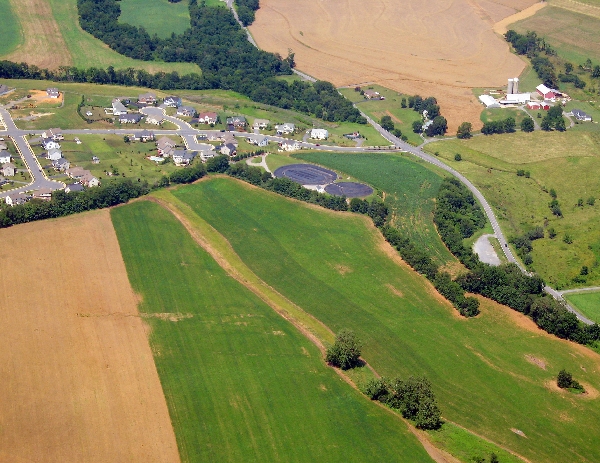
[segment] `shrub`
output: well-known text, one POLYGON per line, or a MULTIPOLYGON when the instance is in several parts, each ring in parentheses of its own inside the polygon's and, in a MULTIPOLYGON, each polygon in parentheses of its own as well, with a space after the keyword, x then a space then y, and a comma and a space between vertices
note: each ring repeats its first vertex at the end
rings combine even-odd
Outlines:
POLYGON ((455 161, 461 161, 462 159, 462 158, 461 154, 457 153, 456 153, 454 157, 455 161))
POLYGON ((577 381, 573 379, 572 374, 568 372, 563 368, 558 374, 557 379, 557 383, 558 387, 565 389, 574 389, 579 391, 584 392, 583 386, 577 381))

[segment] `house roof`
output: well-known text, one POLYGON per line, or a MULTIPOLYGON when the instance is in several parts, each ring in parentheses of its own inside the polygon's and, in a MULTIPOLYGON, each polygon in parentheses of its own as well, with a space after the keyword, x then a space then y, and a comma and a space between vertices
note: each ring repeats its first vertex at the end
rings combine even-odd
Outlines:
POLYGON ((165 103, 166 102, 170 101, 175 102, 180 102, 182 101, 180 97, 176 96, 168 96, 164 98, 165 103))
POLYGON ((66 159, 61 157, 57 160, 53 161, 52 165, 62 165, 67 164, 70 162, 66 159))
POLYGON ((156 95, 155 94, 151 92, 147 92, 147 93, 140 94, 138 97, 138 100, 147 99, 156 99, 156 95))
POLYGON ((145 129, 140 133, 140 137, 144 138, 153 137, 154 137, 154 133, 146 129, 145 129))
POLYGON ((538 90, 538 91, 545 95, 549 93, 555 93, 556 91, 556 90, 549 88, 546 85, 542 84, 541 84, 536 87, 536 90, 538 90))
POLYGON ((235 144, 231 143, 227 143, 223 146, 225 147, 232 151, 236 150, 237 148, 237 146, 235 144))
POLYGON ((134 114, 124 114, 120 116, 120 120, 129 120, 139 122, 142 118, 143 117, 141 114, 137 114, 133 113, 134 114))
POLYGON ((3 169, 6 168, 13 168, 13 169, 17 167, 12 163, 8 162, 10 163, 6 163, 2 164, 1 168, 3 169))
POLYGON ((0 150, 0 157, 12 157, 10 153, 10 152, 2 150, 1 152, 0 150))
POLYGON ((163 147, 170 146, 175 146, 176 142, 168 137, 166 136, 162 136, 164 137, 159 138, 156 143, 158 147, 162 149, 163 147))
POLYGON ((575 117, 582 118, 590 117, 588 114, 583 111, 579 109, 573 109, 571 112, 575 117))
POLYGON ((254 121, 254 125, 259 125, 259 124, 263 125, 268 125, 270 121, 266 119, 255 119, 254 121))
POLYGON ((498 103, 492 96, 483 94, 485 95, 479 95, 479 100, 488 107, 493 105, 497 105, 498 103))
POLYGON ((190 106, 180 106, 177 112, 180 113, 184 113, 182 112, 189 113, 196 113, 196 109, 190 106))
POLYGON ((198 117, 201 119, 209 118, 212 119, 216 119, 218 116, 219 115, 215 112, 201 112, 198 117))
POLYGON ((243 116, 234 116, 232 117, 228 117, 226 122, 228 123, 226 124, 245 123, 246 123, 246 118, 243 116))
POLYGON ((64 189, 69 189, 69 192, 76 191, 83 191, 84 189, 83 185, 82 185, 79 183, 73 183, 75 184, 67 185, 68 186, 64 189))

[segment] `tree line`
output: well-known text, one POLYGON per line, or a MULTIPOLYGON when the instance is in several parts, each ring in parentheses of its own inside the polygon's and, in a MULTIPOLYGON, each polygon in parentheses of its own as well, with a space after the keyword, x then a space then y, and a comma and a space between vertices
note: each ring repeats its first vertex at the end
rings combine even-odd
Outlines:
POLYGON ((538 76, 543 82, 547 86, 551 88, 558 88, 558 81, 554 66, 547 57, 539 56, 542 51, 548 56, 552 56, 556 54, 553 48, 545 42, 543 38, 537 36, 536 32, 529 31, 525 34, 520 34, 513 30, 508 30, 504 35, 506 41, 512 45, 517 54, 526 55, 531 61, 531 63, 538 76))
MULTIPOLYGON (((148 61, 181 62, 196 63, 202 71, 202 75, 196 74, 180 76, 176 73, 158 73, 154 75, 129 69, 122 73, 119 80, 131 78, 126 85, 138 85, 146 87, 166 89, 217 89, 234 90, 256 101, 287 109, 291 109, 330 121, 366 122, 357 109, 337 91, 331 83, 321 81, 314 83, 297 81, 290 83, 275 77, 291 74, 294 61, 292 52, 286 58, 260 50, 253 46, 229 9, 220 7, 209 7, 203 2, 198 4, 197 0, 190 0, 190 27, 180 34, 174 34, 165 39, 150 35, 142 28, 118 22, 120 8, 117 0, 78 0, 79 19, 81 27, 119 53, 129 57, 148 61)), ((69 75, 62 80, 68 80, 101 83, 119 83, 107 71, 91 68, 87 70, 69 69, 69 75)))
POLYGON ((259 0, 235 0, 235 4, 237 9, 238 17, 244 26, 248 26, 254 22, 255 18, 255 13, 259 8, 259 0))

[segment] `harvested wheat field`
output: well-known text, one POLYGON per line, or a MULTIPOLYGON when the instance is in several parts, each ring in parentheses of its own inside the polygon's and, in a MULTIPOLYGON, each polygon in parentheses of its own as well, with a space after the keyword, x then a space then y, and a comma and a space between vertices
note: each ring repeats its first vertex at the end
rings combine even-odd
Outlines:
POLYGON ((55 69, 62 65, 72 65, 71 56, 55 19, 50 5, 47 0, 10 0, 14 12, 18 18, 23 29, 24 43, 9 55, 3 58, 17 62, 26 62, 44 68, 55 69))
POLYGON ((368 83, 377 83, 401 92, 435 96, 442 106, 442 111, 449 121, 449 130, 453 131, 463 121, 468 120, 480 126, 479 118, 481 107, 471 92, 471 88, 504 85, 509 77, 518 76, 525 67, 524 61, 510 53, 508 44, 493 31, 494 23, 534 4, 536 0, 432 0, 425 2, 418 0, 376 0, 366 3, 360 0, 262 0, 254 23, 250 29, 259 46, 264 49, 286 55, 289 48, 294 51, 298 69, 318 78, 332 81, 337 87, 368 83))
POLYGON ((21 225, 0 231, 0 240, 3 244, 0 254, 0 369, 0 462, 179 462, 178 451, 166 404, 143 322, 137 315, 136 298, 130 286, 108 210, 104 210, 65 218, 21 225))

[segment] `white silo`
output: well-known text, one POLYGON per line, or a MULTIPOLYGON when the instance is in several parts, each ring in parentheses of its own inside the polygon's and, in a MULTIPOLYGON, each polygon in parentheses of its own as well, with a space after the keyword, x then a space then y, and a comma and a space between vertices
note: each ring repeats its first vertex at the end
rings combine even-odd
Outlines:
POLYGON ((507 94, 513 94, 514 86, 514 80, 511 78, 508 79, 507 94))
POLYGON ((511 92, 515 94, 519 93, 519 78, 517 77, 516 76, 513 80, 513 92, 511 92))

